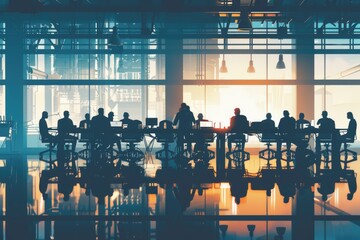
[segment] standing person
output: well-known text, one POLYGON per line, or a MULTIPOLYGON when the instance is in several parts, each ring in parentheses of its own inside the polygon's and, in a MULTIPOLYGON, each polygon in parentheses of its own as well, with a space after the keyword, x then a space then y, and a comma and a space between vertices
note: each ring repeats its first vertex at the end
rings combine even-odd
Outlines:
POLYGON ((196 123, 195 122, 195 118, 193 113, 191 112, 190 108, 191 107, 185 104, 187 103, 182 103, 178 113, 176 115, 173 122, 174 125, 178 125, 178 129, 181 130, 189 130, 192 128, 192 124, 196 123))
MULTIPOLYGON (((283 140, 278 141, 277 145, 277 149, 281 151, 281 147, 282 141, 286 143, 286 157, 288 167, 291 160, 291 143, 294 139, 294 134, 296 122, 294 118, 290 117, 290 113, 286 110, 283 111, 283 116, 280 120, 278 127, 279 130, 281 134, 283 140)), ((279 158, 280 158, 281 154, 279 153, 278 152, 277 165, 279 167, 281 167, 281 162, 279 158)))
POLYGON ((243 143, 243 150, 245 147, 245 135, 243 134, 249 127, 249 123, 246 116, 244 115, 240 115, 240 108, 235 108, 234 111, 234 115, 230 120, 230 125, 229 129, 233 134, 229 135, 228 138, 228 147, 229 153, 232 149, 232 146, 231 146, 235 139, 241 138, 243 143))
POLYGON ((186 141, 187 139, 187 149, 190 153, 192 150, 190 136, 190 132, 192 128, 192 124, 195 123, 195 118, 193 114, 190 110, 190 107, 185 104, 187 103, 182 103, 178 113, 176 115, 173 122, 174 125, 178 125, 178 131, 179 129, 178 136, 178 145, 181 149, 182 151, 183 147, 184 140, 186 141))
POLYGON ((65 140, 70 140, 72 144, 72 151, 75 152, 77 137, 73 136, 68 133, 70 133, 76 128, 73 123, 73 121, 68 117, 70 116, 69 111, 64 111, 63 115, 64 117, 63 118, 58 120, 58 133, 59 141, 61 141, 63 145, 64 143, 65 145, 65 140))
POLYGON ((109 145, 109 142, 108 137, 111 132, 111 127, 109 119, 105 116, 104 115, 104 110, 103 108, 99 108, 98 111, 98 115, 94 116, 91 120, 91 128, 92 132, 94 135, 95 139, 97 139, 101 140, 105 148, 109 145))

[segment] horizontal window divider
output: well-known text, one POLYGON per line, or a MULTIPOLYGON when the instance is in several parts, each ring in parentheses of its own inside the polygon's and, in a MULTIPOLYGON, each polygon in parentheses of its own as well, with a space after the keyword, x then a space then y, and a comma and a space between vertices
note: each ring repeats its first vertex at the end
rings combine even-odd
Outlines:
MULTIPOLYGON (((220 33, 219 29, 213 28, 215 29, 207 29, 210 31, 207 33, 195 33, 191 32, 187 33, 177 33, 155 34, 145 35, 140 33, 128 34, 123 34, 119 33, 119 37, 123 39, 223 39, 224 35, 220 33), (214 33, 214 31, 219 31, 219 33, 214 33)), ((41 39, 39 38, 53 39, 57 38, 64 39, 108 39, 111 35, 111 33, 104 34, 90 33, 81 33, 73 34, 69 33, 65 34, 51 33, 25 33, 24 37, 27 39, 41 39)), ((331 33, 319 35, 311 33, 299 33, 293 34, 289 33, 280 37, 283 39, 310 38, 311 39, 360 39, 360 33, 349 34, 345 34, 331 33)), ((273 33, 256 33, 255 28, 251 37, 254 39, 262 39, 266 38, 271 39, 279 39, 279 36, 275 30, 273 33)), ((231 39, 249 39, 249 33, 229 32, 231 33, 226 34, 226 38, 231 39)))
MULTIPOLYGON (((273 80, 265 80, 261 79, 257 80, 195 80, 184 80, 179 82, 175 82, 164 80, 81 80, 75 79, 77 80, 62 79, 64 80, 27 80, 23 81, 24 85, 34 86, 35 85, 88 85, 92 86, 101 85, 135 85, 165 85, 208 85, 315 85, 360 85, 360 80, 314 80, 308 81, 290 80, 292 79, 284 80, 275 79, 273 80)), ((11 85, 8 81, 0 81, 0 85, 11 85)))
MULTIPOLYGON (((24 54, 84 54, 84 55, 89 54, 140 54, 138 55, 147 54, 171 54, 175 53, 192 55, 195 54, 203 54, 207 55, 214 54, 273 54, 300 54, 298 53, 305 54, 360 54, 360 49, 251 49, 253 50, 247 49, 181 49, 177 50, 155 49, 125 49, 121 51, 116 51, 105 49, 73 49, 75 50, 67 49, 60 50, 56 49, 39 49, 37 50, 24 50, 24 54)), ((6 53, 4 50, 0 50, 0 52, 2 51, 6 53)))
MULTIPOLYGON (((38 221, 53 220, 72 220, 87 221, 91 220, 94 221, 98 220, 117 221, 165 221, 171 219, 171 217, 163 215, 27 215, 24 220, 37 222, 38 221)), ((262 215, 257 215, 188 215, 180 216, 179 219, 190 221, 215 221, 219 220, 224 221, 290 221, 294 220, 299 219, 299 216, 291 215, 262 215)), ((360 215, 315 215, 310 218, 314 221, 360 221, 360 215)), ((8 216, 4 215, 0 216, 0 220, 4 221, 14 219, 14 216, 8 216)))
POLYGON ((93 86, 100 85, 165 85, 165 80, 81 80, 75 79, 77 80, 62 79, 64 80, 26 80, 24 81, 24 85, 73 85, 89 85, 93 86))

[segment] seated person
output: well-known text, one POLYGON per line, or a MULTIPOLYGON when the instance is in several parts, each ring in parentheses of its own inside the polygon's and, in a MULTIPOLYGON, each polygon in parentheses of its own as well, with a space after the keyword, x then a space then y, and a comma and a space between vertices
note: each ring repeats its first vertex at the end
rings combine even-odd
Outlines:
MULTIPOLYGON (((207 136, 210 137, 212 137, 205 133, 199 133, 195 134, 195 142, 196 142, 194 147, 194 151, 200 151, 204 150, 205 146, 205 140, 207 136)), ((195 121, 195 123, 196 129, 200 129, 200 122, 209 121, 205 119, 204 120, 202 112, 201 114, 200 112, 197 117, 199 118, 195 121)), ((211 135, 213 134, 211 133, 210 133, 211 135)))
POLYGON ((63 118, 58 120, 58 134, 59 142, 62 142, 62 144, 65 144, 64 140, 69 140, 72 144, 72 151, 75 152, 76 144, 77 137, 73 136, 68 133, 70 133, 76 128, 73 123, 73 122, 69 117, 69 111, 64 111, 63 115, 65 116, 63 118))
POLYGON ((124 112, 123 115, 123 119, 120 120, 122 123, 123 128, 125 124, 126 125, 129 126, 129 124, 131 124, 133 120, 129 118, 129 114, 128 112, 124 112))
POLYGON ((296 122, 296 129, 302 129, 310 126, 311 125, 309 121, 305 119, 305 117, 304 113, 300 113, 299 115, 299 119, 296 122))
POLYGON ((114 121, 114 111, 113 113, 112 111, 108 113, 108 118, 110 122, 114 121))
POLYGON ((51 143, 57 143, 57 139, 58 140, 56 136, 52 135, 49 133, 49 129, 47 125, 46 119, 48 118, 48 112, 44 111, 43 110, 41 119, 39 121, 39 129, 41 137, 42 142, 44 142, 48 141, 51 143))
POLYGON ((283 111, 283 116, 280 120, 278 127, 281 132, 286 133, 290 133, 294 131, 295 127, 295 120, 292 116, 291 118, 290 115, 288 111, 286 110, 283 111))
MULTIPOLYGON (((114 144, 116 144, 119 151, 121 151, 121 147, 120 138, 117 134, 113 134, 112 137, 112 144, 116 143, 114 144)), ((114 111, 113 113, 112 111, 108 113, 108 120, 111 122, 115 121, 114 120, 114 111)))
POLYGON ((201 113, 199 113, 197 117, 199 118, 196 120, 195 121, 195 125, 198 130, 200 127, 200 122, 203 121, 209 121, 203 118, 203 114, 201 113))
POLYGON ((235 140, 236 139, 242 139, 243 145, 243 149, 245 146, 245 135, 242 133, 245 132, 249 127, 249 123, 246 116, 242 115, 240 115, 240 110, 239 108, 235 108, 234 111, 234 116, 230 120, 230 125, 229 130, 236 134, 229 135, 228 138, 228 147, 229 153, 232 149, 231 145, 235 140))
POLYGON ((348 126, 346 134, 342 135, 341 138, 342 142, 345 142, 347 140, 353 141, 355 137, 357 128, 357 123, 353 116, 352 112, 347 112, 347 118, 350 120, 348 126))
POLYGON ((90 128, 91 122, 90 118, 90 114, 88 113, 85 114, 85 119, 80 121, 79 126, 79 127, 83 129, 90 128))
POLYGON ((262 135, 262 139, 274 139, 275 137, 275 133, 271 132, 272 131, 276 130, 275 123, 272 119, 272 117, 271 113, 267 113, 266 115, 266 119, 261 122, 262 127, 263 131, 262 135))
MULTIPOLYGON (((296 129, 305 129, 310 127, 311 125, 309 121, 305 119, 305 114, 303 113, 299 113, 299 118, 296 122, 296 129)), ((296 141, 304 141, 308 142, 310 137, 309 134, 305 133, 300 131, 300 132, 296 134, 297 138, 296 141)))
POLYGON ((333 119, 329 118, 328 117, 328 113, 327 111, 323 111, 322 114, 322 118, 321 118, 317 121, 317 125, 319 125, 319 129, 328 131, 328 133, 320 132, 319 134, 319 138, 322 139, 331 139, 332 134, 335 129, 335 123, 333 119))
MULTIPOLYGON (((85 114, 85 119, 80 121, 79 126, 82 129, 90 129, 91 127, 91 125, 90 114, 88 113, 85 114)), ((82 131, 81 135, 81 139, 87 140, 91 137, 89 133, 87 132, 83 133, 82 131)))

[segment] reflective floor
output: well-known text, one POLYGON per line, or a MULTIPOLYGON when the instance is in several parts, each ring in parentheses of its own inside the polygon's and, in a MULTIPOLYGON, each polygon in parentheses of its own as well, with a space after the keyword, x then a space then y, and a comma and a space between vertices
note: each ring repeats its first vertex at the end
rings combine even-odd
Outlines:
MULTIPOLYGON (((157 194, 150 193, 146 186, 141 186, 137 189, 131 189, 128 196, 125 195, 120 184, 112 184, 114 191, 112 196, 106 198, 103 206, 97 205, 97 199, 90 195, 86 195, 85 190, 76 185, 69 201, 65 202, 62 195, 57 193, 57 184, 50 184, 48 188, 49 199, 44 201, 38 187, 41 170, 45 168, 45 164, 37 160, 37 156, 29 156, 28 161, 28 190, 27 195, 28 201, 28 216, 34 216, 32 239, 168 239, 293 239, 292 232, 294 221, 293 214, 296 207, 296 199, 290 199, 289 203, 284 203, 277 186, 271 191, 271 196, 267 197, 265 191, 252 190, 250 186, 246 197, 242 198, 240 204, 236 204, 230 192, 230 187, 228 183, 221 183, 203 184, 195 187, 189 191, 184 203, 176 194, 175 186, 157 186, 157 194), (251 238, 250 233, 251 225, 256 225, 251 238)), ((348 187, 347 183, 337 183, 334 194, 330 195, 327 202, 321 201, 321 195, 317 190, 318 185, 314 186, 315 203, 314 210, 315 239, 357 239, 360 235, 360 221, 347 221, 345 216, 356 215, 360 215, 360 194, 356 192, 352 201, 347 200, 348 187), (344 221, 331 221, 322 216, 340 215, 345 217, 344 221)), ((246 162, 246 167, 250 173, 255 173, 266 163, 253 154, 250 161, 246 162)), ((160 166, 160 161, 153 159, 146 163, 146 174, 153 177, 155 172, 160 166)), ((5 185, 0 185, 0 204, 2 208, 2 214, 6 214, 5 203, 5 185)), ((355 170, 360 168, 360 163, 355 162, 350 165, 355 170)), ((78 165, 86 164, 80 160, 78 165)), ((210 163, 215 166, 215 160, 210 163)))

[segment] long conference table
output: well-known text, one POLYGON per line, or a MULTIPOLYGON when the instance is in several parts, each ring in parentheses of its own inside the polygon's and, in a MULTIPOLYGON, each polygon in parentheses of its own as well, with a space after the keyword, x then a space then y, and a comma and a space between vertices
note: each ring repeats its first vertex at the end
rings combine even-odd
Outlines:
MULTIPOLYGON (((154 138, 158 134, 162 134, 166 133, 169 134, 173 133, 174 136, 180 133, 183 135, 190 134, 194 136, 200 136, 206 134, 214 134, 216 137, 216 168, 217 178, 221 179, 224 178, 226 171, 225 163, 226 153, 226 136, 232 134, 243 134, 251 136, 254 135, 258 137, 260 141, 262 133, 274 134, 275 138, 272 142, 276 142, 276 154, 277 168, 281 168, 281 158, 282 144, 287 143, 296 144, 293 140, 297 138, 296 136, 300 136, 325 133, 327 134, 331 134, 330 142, 332 147, 331 152, 332 166, 332 170, 337 172, 341 171, 340 154, 340 148, 341 144, 340 137, 340 132, 347 129, 336 129, 332 131, 327 131, 311 127, 303 129, 297 129, 291 132, 284 132, 277 129, 272 130, 262 131, 259 129, 255 129, 249 128, 248 130, 241 132, 233 132, 226 128, 208 128, 192 129, 188 131, 183 131, 176 129, 145 128, 133 129, 124 129, 120 127, 112 127, 110 132, 106 134, 118 134, 120 137, 122 133, 133 134, 138 134, 149 135, 154 138)), ((93 134, 91 129, 75 128, 68 134, 82 134, 90 136, 88 140, 91 144, 93 134)), ((316 171, 318 172, 320 167, 321 151, 321 142, 317 140, 315 145, 316 165, 316 171)), ((56 131, 56 128, 51 128, 50 131, 56 131)))

